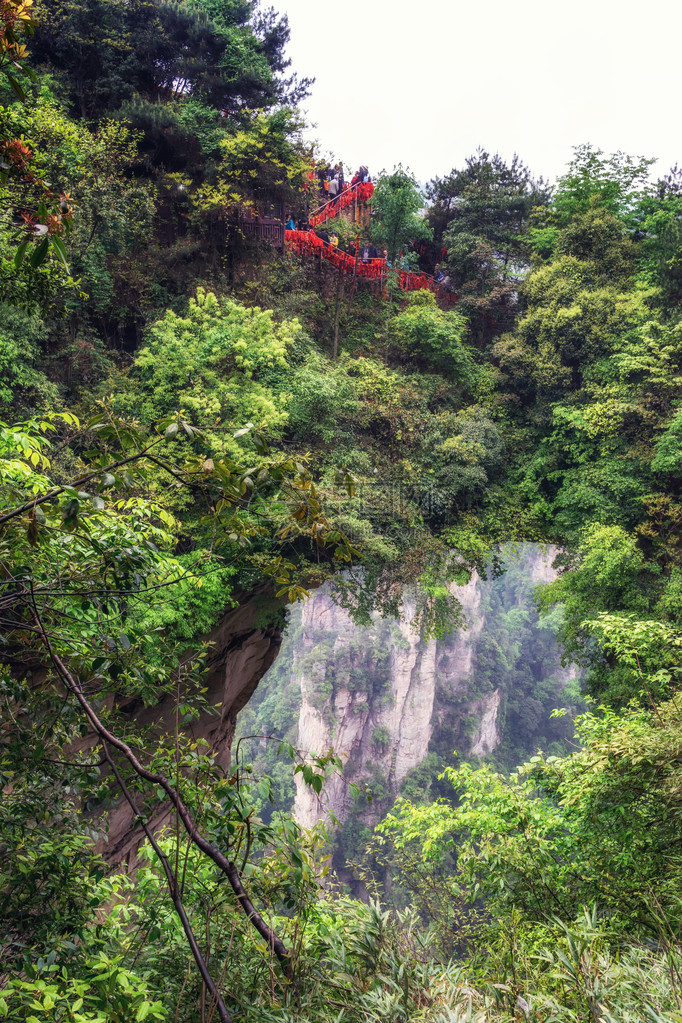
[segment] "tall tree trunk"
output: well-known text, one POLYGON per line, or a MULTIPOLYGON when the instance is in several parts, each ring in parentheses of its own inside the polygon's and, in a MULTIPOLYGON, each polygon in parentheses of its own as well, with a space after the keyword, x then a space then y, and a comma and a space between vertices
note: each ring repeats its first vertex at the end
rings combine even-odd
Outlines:
POLYGON ((357 269, 359 253, 359 241, 356 237, 355 250, 355 258, 352 278, 347 310, 347 315, 350 315, 352 303, 357 284, 357 269))
POLYGON ((335 305, 334 324, 333 359, 335 362, 338 357, 339 321, 341 299, 343 294, 343 277, 341 267, 337 272, 337 281, 335 305))

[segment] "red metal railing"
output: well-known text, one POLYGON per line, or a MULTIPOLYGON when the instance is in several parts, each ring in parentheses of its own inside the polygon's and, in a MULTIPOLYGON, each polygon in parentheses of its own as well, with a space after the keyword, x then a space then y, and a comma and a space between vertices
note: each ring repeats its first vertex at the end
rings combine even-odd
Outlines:
POLYGON ((374 184, 370 182, 358 183, 354 185, 345 187, 343 191, 316 209, 309 217, 310 224, 314 227, 319 225, 336 216, 344 209, 356 202, 365 202, 370 200, 374 191, 374 184))
POLYGON ((372 258, 364 260, 358 255, 354 256, 329 244, 315 234, 314 230, 306 231, 286 230, 285 235, 285 243, 287 250, 303 256, 318 255, 331 263, 343 272, 367 279, 374 279, 383 282, 391 274, 395 275, 400 288, 405 291, 429 289, 442 301, 450 305, 456 303, 456 296, 436 282, 434 278, 429 274, 390 267, 384 258, 372 258))

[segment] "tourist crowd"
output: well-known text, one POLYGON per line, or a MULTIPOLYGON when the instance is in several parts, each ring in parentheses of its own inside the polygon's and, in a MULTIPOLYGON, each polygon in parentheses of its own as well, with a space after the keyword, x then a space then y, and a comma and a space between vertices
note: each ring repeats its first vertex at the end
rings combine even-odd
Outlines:
POLYGON ((323 160, 315 170, 314 166, 310 172, 309 179, 312 183, 316 178, 321 198, 330 200, 335 198, 348 188, 363 183, 372 182, 367 166, 361 166, 349 182, 345 178, 344 166, 342 162, 332 166, 323 160))
POLYGON ((378 250, 371 242, 358 239, 342 244, 336 230, 328 231, 325 225, 328 220, 334 218, 347 206, 355 201, 364 202, 370 200, 375 188, 366 165, 360 166, 349 182, 345 177, 343 162, 332 165, 324 161, 310 169, 307 191, 309 196, 317 189, 322 201, 320 207, 313 213, 306 214, 296 221, 292 213, 286 223, 287 247, 300 253, 323 255, 342 270, 363 276, 382 277, 389 268, 399 272, 400 286, 406 290, 427 287, 435 290, 449 301, 455 301, 450 292, 450 280, 438 267, 435 278, 414 266, 420 262, 419 253, 415 248, 415 255, 400 253, 394 264, 390 261, 386 249, 378 250))

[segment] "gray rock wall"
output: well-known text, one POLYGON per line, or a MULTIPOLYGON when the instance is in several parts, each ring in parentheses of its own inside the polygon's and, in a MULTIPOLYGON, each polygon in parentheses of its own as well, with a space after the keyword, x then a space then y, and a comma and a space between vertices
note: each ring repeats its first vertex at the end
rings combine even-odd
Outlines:
MULTIPOLYGON (((481 695, 471 690, 476 654, 487 623, 481 598, 492 583, 474 573, 468 584, 450 588, 463 607, 467 626, 442 640, 425 640, 410 623, 415 608, 407 601, 401 621, 388 624, 377 618, 370 627, 357 628, 346 611, 336 605, 328 589, 317 591, 303 607, 302 628, 294 662, 301 689, 298 748, 322 753, 332 748, 344 760, 344 774, 330 778, 319 797, 296 775, 295 816, 306 828, 331 815, 343 824, 354 806, 349 783, 381 779, 385 794, 365 814, 368 825, 380 817, 382 806, 395 798, 406 775, 426 758, 435 729, 459 735, 459 754, 485 757, 497 748, 501 739, 500 717, 503 699, 499 686, 481 695), (372 674, 377 658, 383 661, 385 678, 378 681, 372 674), (322 649, 325 653, 316 658, 315 651, 322 649)), ((519 554, 527 581, 533 585, 552 581, 557 575, 552 565, 556 550, 526 545, 519 554)))

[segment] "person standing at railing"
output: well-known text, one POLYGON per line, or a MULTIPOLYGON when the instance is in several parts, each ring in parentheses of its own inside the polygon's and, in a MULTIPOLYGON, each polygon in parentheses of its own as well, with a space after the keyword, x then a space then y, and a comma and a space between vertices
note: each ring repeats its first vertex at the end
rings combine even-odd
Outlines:
POLYGON ((285 230, 296 230, 296 224, 294 220, 293 215, 290 214, 290 216, 285 226, 285 230))
POLYGON ((329 243, 332 248, 335 249, 338 247, 339 242, 337 234, 333 231, 329 238, 329 243))

